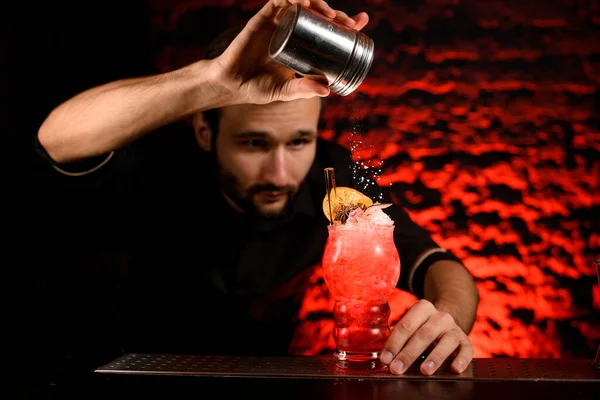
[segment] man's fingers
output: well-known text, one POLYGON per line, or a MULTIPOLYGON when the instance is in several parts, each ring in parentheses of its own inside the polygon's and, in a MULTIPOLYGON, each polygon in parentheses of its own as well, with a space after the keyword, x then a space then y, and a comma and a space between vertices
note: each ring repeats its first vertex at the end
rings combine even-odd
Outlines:
POLYGON ((425 375, 432 375, 445 361, 458 348, 462 345, 465 346, 470 345, 469 341, 463 342, 462 337, 464 333, 457 330, 451 330, 441 336, 436 345, 423 362, 420 367, 421 372, 425 375))
POLYGON ((236 51, 243 51, 244 47, 254 40, 253 36, 256 35, 265 29, 265 32, 270 35, 288 7, 293 4, 298 3, 304 6, 309 6, 311 2, 310 0, 270 0, 264 4, 262 8, 248 21, 245 27, 232 44, 236 51), (268 30, 264 28, 268 26, 268 30))
POLYGON ((335 18, 336 16, 336 12, 327 2, 320 0, 311 0, 310 3, 310 8, 312 8, 324 15, 331 18, 335 18))
POLYGON ((354 29, 358 31, 362 30, 368 23, 369 21, 368 13, 362 12, 358 14, 352 17, 352 18, 355 22, 354 29))
MULTIPOLYGON (((332 18, 336 17, 336 12, 326 1, 322 0, 271 0, 267 5, 271 5, 275 8, 284 9, 291 5, 299 3, 302 6, 313 9, 326 16, 332 18)), ((267 8, 267 11, 272 11, 272 9, 267 8)))
POLYGON ((338 10, 335 11, 336 14, 335 19, 339 22, 345 25, 350 28, 354 28, 356 24, 355 20, 349 17, 345 12, 338 10))
POLYGON ((396 374, 402 374, 420 357, 426 357, 420 366, 421 373, 432 376, 447 359, 453 359, 451 369, 456 373, 463 373, 473 359, 473 347, 468 337, 459 327, 451 314, 439 310, 429 301, 423 299, 412 305, 406 313, 394 327, 391 334, 382 351, 380 359, 384 365, 388 365, 391 373, 396 374))
POLYGON ((268 6, 270 4, 276 8, 286 8, 291 5, 294 4, 298 3, 303 6, 307 7, 311 5, 311 0, 272 0, 267 3, 268 6))
POLYGON ((353 29, 360 30, 368 23, 369 17, 365 12, 361 12, 353 17, 349 17, 346 13, 340 10, 334 10, 326 1, 320 0, 271 0, 264 5, 259 11, 250 21, 250 27, 253 31, 259 22, 273 21, 277 22, 277 19, 281 17, 283 11, 291 5, 298 3, 303 6, 314 9, 325 16, 330 18, 334 18, 339 22, 353 29))
MULTIPOLYGON (((435 341, 449 328, 446 324, 435 315, 424 324, 411 336, 406 344, 396 356, 394 360, 390 365, 390 372, 397 374, 401 374, 405 372, 428 348, 435 341)), ((449 353, 444 356, 447 357, 449 353)))
POLYGON ((474 355, 474 351, 471 343, 468 338, 463 340, 459 346, 459 350, 457 355, 451 365, 451 369, 456 373, 460 373, 464 372, 467 367, 471 362, 474 355))
POLYGON ((290 100, 301 98, 311 98, 316 96, 325 97, 330 94, 330 90, 326 83, 320 82, 316 80, 307 78, 296 78, 287 82, 282 89, 281 93, 283 98, 290 100))
POLYGON ((411 307, 395 326, 390 337, 387 342, 381 354, 380 359, 382 363, 387 365, 391 363, 393 359, 397 356, 408 341, 415 333, 428 319, 436 310, 434 306, 429 302, 425 300, 420 300, 411 307))
POLYGON ((258 20, 272 20, 284 10, 292 4, 299 3, 307 8, 310 4, 310 0, 270 0, 249 20, 254 23, 258 23, 258 20))

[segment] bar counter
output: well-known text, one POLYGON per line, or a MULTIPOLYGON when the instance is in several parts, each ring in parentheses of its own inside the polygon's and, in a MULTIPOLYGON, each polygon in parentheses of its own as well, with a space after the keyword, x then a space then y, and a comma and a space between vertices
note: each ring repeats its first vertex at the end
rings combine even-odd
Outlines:
POLYGON ((198 399, 209 398, 307 399, 469 399, 501 400, 528 399, 600 399, 600 369, 594 367, 589 359, 553 359, 475 358, 466 371, 459 375, 452 373, 447 365, 443 365, 432 377, 421 376, 417 362, 402 376, 393 375, 386 371, 372 372, 349 372, 337 369, 331 357, 324 356, 308 357, 250 357, 150 354, 125 354, 95 368, 67 372, 24 398, 89 399, 130 398, 162 398, 167 399, 190 398, 198 399))

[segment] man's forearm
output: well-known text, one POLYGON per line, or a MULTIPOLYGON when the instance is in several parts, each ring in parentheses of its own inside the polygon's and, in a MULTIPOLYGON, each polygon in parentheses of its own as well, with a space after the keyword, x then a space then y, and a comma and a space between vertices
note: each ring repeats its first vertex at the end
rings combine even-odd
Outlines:
POLYGON ((113 151, 137 139, 150 131, 197 112, 220 106, 227 93, 221 92, 215 81, 216 77, 208 62, 202 61, 176 71, 153 76, 120 80, 87 90, 68 100, 56 108, 43 123, 38 133, 40 142, 51 157, 58 162, 69 162, 113 151))
POLYGON ((479 299, 479 293, 472 276, 466 268, 460 264, 454 261, 444 260, 440 260, 431 265, 425 276, 424 298, 428 300, 435 305, 438 310, 445 311, 453 316, 458 326, 467 334, 469 333, 475 320, 479 299))

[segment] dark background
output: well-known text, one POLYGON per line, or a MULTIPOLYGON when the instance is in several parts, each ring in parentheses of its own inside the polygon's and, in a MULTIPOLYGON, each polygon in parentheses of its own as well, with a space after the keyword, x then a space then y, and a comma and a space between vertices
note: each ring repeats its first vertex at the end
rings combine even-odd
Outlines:
MULTIPOLYGON (((376 51, 373 67, 361 87, 347 98, 331 95, 323 117, 321 135, 352 148, 357 161, 370 167, 381 185, 393 187, 397 201, 445 247, 454 251, 476 277, 482 300, 471 336, 478 357, 497 356, 532 357, 593 357, 600 340, 600 294, 593 259, 599 258, 600 152, 600 7, 597 1, 432 0, 364 1, 330 1, 331 5, 352 14, 364 10, 372 17, 364 32, 374 40, 376 51)), ((33 153, 33 137, 44 118, 56 105, 82 90, 118 78, 168 71, 198 59, 205 45, 228 25, 249 19, 264 1, 106 1, 90 6, 55 3, 43 5, 4 5, 1 11, 2 108, 5 188, 5 293, 9 293, 5 317, 17 343, 90 340, 88 345, 115 327, 99 326, 97 317, 119 308, 118 299, 102 288, 119 280, 120 252, 88 245, 97 256, 90 260, 88 251, 75 251, 57 238, 59 215, 49 220, 44 215, 56 213, 53 174, 33 153), (70 326, 66 339, 60 325, 70 326)), ((318 272, 307 293, 294 353, 319 354, 332 349, 330 308, 332 304, 318 272)), ((391 300, 395 320, 414 299, 400 291, 391 300)))

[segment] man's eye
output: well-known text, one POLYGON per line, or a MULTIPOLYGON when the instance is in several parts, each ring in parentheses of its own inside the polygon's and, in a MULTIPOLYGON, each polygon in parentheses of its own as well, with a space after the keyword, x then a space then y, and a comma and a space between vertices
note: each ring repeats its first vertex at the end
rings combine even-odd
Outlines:
POLYGON ((256 139, 252 139, 244 142, 244 145, 251 148, 255 149, 266 148, 267 144, 267 142, 263 140, 256 139))
POLYGON ((296 139, 291 142, 290 141, 290 146, 296 148, 301 147, 309 143, 309 140, 303 139, 296 139))

